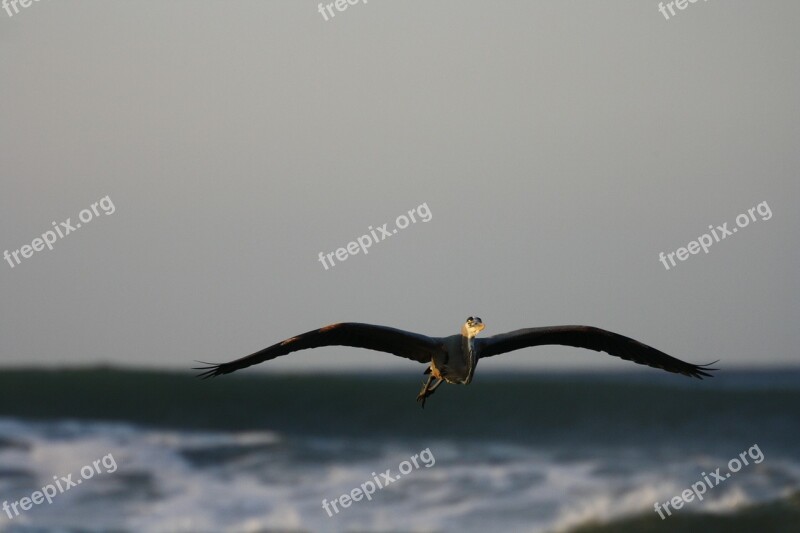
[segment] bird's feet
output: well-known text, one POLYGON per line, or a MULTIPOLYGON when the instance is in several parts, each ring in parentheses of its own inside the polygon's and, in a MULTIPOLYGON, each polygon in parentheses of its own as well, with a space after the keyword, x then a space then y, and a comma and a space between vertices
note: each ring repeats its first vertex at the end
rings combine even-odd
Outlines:
POLYGON ((419 404, 420 403, 422 408, 424 409, 425 402, 428 395, 428 391, 427 387, 424 387, 422 391, 417 395, 416 400, 419 404))
POLYGON ((437 387, 441 384, 442 380, 440 378, 436 383, 431 386, 431 379, 429 379, 424 385, 422 389, 418 395, 416 399, 421 405, 422 408, 424 408, 426 398, 432 395, 436 391, 437 387))
POLYGON ((424 373, 429 374, 429 376, 426 382, 424 382, 422 389, 416 398, 417 402, 421 403, 421 407, 424 408, 425 402, 427 397, 433 394, 438 387, 444 381, 443 378, 433 375, 433 372, 430 372, 431 368, 431 367, 424 373), (435 378, 436 382, 432 384, 435 378))

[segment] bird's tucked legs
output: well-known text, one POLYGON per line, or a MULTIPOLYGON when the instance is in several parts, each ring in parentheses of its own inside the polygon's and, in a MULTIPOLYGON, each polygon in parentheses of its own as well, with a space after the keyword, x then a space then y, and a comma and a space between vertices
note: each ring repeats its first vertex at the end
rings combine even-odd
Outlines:
POLYGON ((421 403, 421 407, 424 408, 425 402, 427 397, 433 394, 438 386, 443 382, 443 378, 436 378, 432 375, 429 375, 427 382, 424 385, 417 397, 417 401, 421 403), (431 386, 431 382, 435 379, 437 379, 436 383, 431 386))

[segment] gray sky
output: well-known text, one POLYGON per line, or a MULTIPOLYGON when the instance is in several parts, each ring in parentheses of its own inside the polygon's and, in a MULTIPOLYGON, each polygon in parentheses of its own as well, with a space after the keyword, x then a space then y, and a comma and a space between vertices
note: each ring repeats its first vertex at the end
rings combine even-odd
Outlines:
MULTIPOLYGON (((800 64, 797 2, 698 1, 666 21, 653 1, 564 2, 382 1, 359 2, 326 23, 313 1, 58 1, 42 0, 10 17, 0 10, 0 251, 20 248, 108 194, 116 208, 13 267, 0 262, 2 364, 61 365, 101 362, 186 368, 195 360, 226 361, 323 324, 346 320, 385 324, 434 335, 456 334, 467 315, 478 315, 487 323, 486 335, 534 325, 587 324, 619 331, 693 363, 721 359, 724 366, 798 363, 800 338, 799 216, 800 64), (764 200, 774 213, 666 271, 657 256, 685 245, 764 200), (316 257, 334 250, 425 202, 433 219, 417 223, 326 271, 316 257)), ((626 369, 632 365, 595 352, 544 346, 484 362, 483 369, 575 367, 626 369)), ((337 348, 295 354, 270 364, 273 371, 316 367, 421 370, 421 366, 389 355, 337 348)))

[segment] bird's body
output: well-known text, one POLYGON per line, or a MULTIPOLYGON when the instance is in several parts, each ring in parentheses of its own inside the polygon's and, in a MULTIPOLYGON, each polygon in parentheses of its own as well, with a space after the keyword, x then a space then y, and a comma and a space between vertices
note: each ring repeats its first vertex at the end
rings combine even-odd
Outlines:
POLYGON ((443 350, 436 353, 431 361, 431 374, 438 379, 442 379, 448 383, 455 384, 470 384, 478 358, 477 349, 475 345, 475 335, 484 328, 482 322, 478 322, 481 326, 468 326, 469 321, 463 326, 460 334, 442 338, 443 350))
POLYGON ((466 355, 468 350, 466 340, 460 334, 442 338, 443 350, 435 354, 431 361, 430 372, 436 379, 442 379, 449 383, 456 384, 468 384, 471 379, 470 375, 468 379, 469 370, 466 355))
POLYGON ((682 361, 632 339, 606 330, 587 326, 558 326, 522 329, 477 340, 476 335, 486 327, 479 317, 468 317, 459 334, 446 337, 430 337, 389 327, 358 323, 337 323, 290 338, 248 356, 226 363, 199 368, 204 378, 225 374, 299 350, 328 346, 349 346, 386 352, 430 365, 425 372, 429 377, 417 399, 424 405, 426 398, 431 395, 442 382, 453 384, 468 384, 472 381, 477 363, 481 359, 527 347, 552 344, 580 347, 603 352, 641 364, 697 378, 711 377, 709 365, 696 365, 682 361))

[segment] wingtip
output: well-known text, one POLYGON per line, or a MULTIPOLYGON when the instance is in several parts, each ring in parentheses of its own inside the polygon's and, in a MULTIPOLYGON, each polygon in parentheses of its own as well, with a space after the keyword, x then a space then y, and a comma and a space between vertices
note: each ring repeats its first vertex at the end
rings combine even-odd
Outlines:
POLYGON ((222 364, 217 364, 204 362, 200 361, 195 361, 210 366, 198 367, 193 367, 192 370, 197 370, 204 371, 199 374, 195 377, 205 380, 222 374, 220 370, 222 364))
POLYGON ((694 367, 691 374, 692 376, 702 380, 705 377, 711 378, 716 377, 712 374, 708 372, 718 371, 718 368, 713 368, 710 366, 719 362, 719 359, 707 364, 697 365, 693 365, 694 367))

